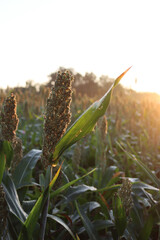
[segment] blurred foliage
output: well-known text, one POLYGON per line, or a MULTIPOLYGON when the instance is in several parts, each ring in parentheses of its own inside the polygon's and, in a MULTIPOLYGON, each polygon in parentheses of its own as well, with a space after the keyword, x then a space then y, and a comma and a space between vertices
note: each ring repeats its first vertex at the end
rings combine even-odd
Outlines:
MULTIPOLYGON (((141 161, 158 180, 160 176, 160 97, 158 94, 146 93, 138 93, 132 90, 123 88, 120 84, 114 91, 114 95, 107 111, 106 115, 108 129, 106 134, 101 134, 102 128, 102 120, 99 121, 93 132, 69 148, 62 156, 63 164, 60 178, 50 196, 51 199, 50 204, 46 232, 46 239, 126 239, 158 239, 160 235, 159 222, 160 224, 160 214, 159 209, 160 199, 159 188, 146 173, 144 168, 139 166, 123 149, 131 153, 133 157, 141 161), (132 187, 131 193, 133 201, 133 205, 128 216, 126 217, 122 200, 117 194, 125 178, 130 180, 132 187), (80 177, 86 174, 95 167, 97 168, 92 174, 82 178, 80 177), (124 147, 122 149, 117 142, 124 147), (74 184, 72 187, 72 180, 74 184)), ((16 228, 13 232, 13 226, 9 225, 10 230, 16 238, 22 223, 15 218, 15 214, 23 221, 30 212, 39 196, 43 192, 47 176, 44 176, 42 172, 43 167, 38 160, 42 148, 44 108, 50 89, 54 84, 56 73, 50 74, 48 83, 40 86, 34 86, 32 82, 28 81, 25 88, 18 87, 13 89, 0 90, 0 108, 5 97, 11 92, 15 92, 18 102, 18 106, 17 113, 19 117, 19 124, 17 135, 23 142, 24 157, 21 163, 17 167, 13 176, 13 182, 6 173, 3 180, 4 188, 10 187, 12 191, 8 192, 7 199, 9 206, 13 203, 8 199, 17 199, 15 207, 10 215, 10 222, 14 220, 16 223, 16 228), (27 171, 25 173, 20 169, 24 169, 27 164, 27 171), (21 175, 17 174, 21 171, 21 175), (19 184, 19 177, 21 181, 19 184)), ((102 96, 109 88, 114 81, 107 76, 102 76, 98 79, 93 73, 87 73, 83 76, 72 69, 70 69, 74 74, 75 78, 72 102, 72 120, 71 124, 83 113, 85 109, 102 96)), ((37 224, 36 229, 34 233, 35 239, 39 230, 39 224, 37 224)))

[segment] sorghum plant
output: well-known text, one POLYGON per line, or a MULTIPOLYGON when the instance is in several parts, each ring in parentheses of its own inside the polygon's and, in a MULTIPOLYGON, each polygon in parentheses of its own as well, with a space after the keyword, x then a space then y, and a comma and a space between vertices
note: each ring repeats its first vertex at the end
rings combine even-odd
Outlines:
POLYGON ((127 218, 129 219, 129 215, 130 211, 133 206, 133 200, 131 195, 132 189, 131 190, 132 186, 131 182, 127 179, 124 179, 122 183, 122 185, 120 189, 118 190, 118 194, 122 202, 123 206, 124 207, 127 218))
POLYGON ((12 92, 11 95, 5 99, 2 110, 1 115, 1 134, 2 140, 6 140, 10 142, 13 148, 14 154, 11 164, 11 172, 14 172, 15 167, 16 167, 22 158, 23 157, 22 146, 22 141, 16 135, 16 131, 18 127, 19 120, 16 112, 17 106, 16 98, 14 94, 12 92))
POLYGON ((73 76, 67 71, 63 72, 58 72, 57 78, 55 82, 55 86, 52 87, 49 97, 47 101, 45 117, 44 128, 44 137, 43 144, 42 157, 42 161, 45 167, 46 167, 51 164, 50 161, 52 159, 52 155, 54 151, 55 147, 57 143, 61 138, 65 132, 69 123, 70 123, 71 116, 70 107, 72 96, 71 98, 72 93, 71 86, 73 80, 73 76))

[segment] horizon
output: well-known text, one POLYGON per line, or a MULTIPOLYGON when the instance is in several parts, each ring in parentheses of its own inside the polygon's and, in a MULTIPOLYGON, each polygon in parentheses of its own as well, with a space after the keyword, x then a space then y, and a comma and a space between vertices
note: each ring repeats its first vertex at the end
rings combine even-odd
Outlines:
MULTIPOLYGON (((26 84, 20 85, 21 84, 17 85, 16 85, 12 87, 8 86, 5 88, 1 88, 0 86, 0 89, 4 90, 4 91, 8 89, 6 88, 12 89, 17 88, 21 88, 26 87, 27 82, 30 82, 32 86, 37 88, 38 87, 39 89, 39 86, 44 85, 50 82, 49 77, 52 73, 56 73, 59 71, 59 68, 64 68, 61 66, 55 71, 54 71, 51 73, 47 75, 47 78, 45 82, 40 83, 36 82, 32 79, 28 79, 25 83, 26 84)), ((138 93, 154 94, 158 95, 160 98, 160 93, 156 92, 146 91, 138 91, 133 87, 129 86, 125 86, 125 85, 121 83, 126 76, 126 75, 124 75, 120 82, 119 84, 122 85, 123 88, 129 91, 130 90, 132 90, 138 93)), ((100 78, 100 77, 104 76, 108 77, 108 80, 114 81, 117 78, 110 77, 110 76, 106 74, 106 75, 103 74, 98 76, 93 72, 86 72, 83 74, 79 72, 78 72, 73 68, 71 67, 65 70, 69 70, 73 71, 73 76, 78 73, 82 75, 84 77, 86 73, 91 73, 95 74, 97 83, 98 81, 100 78)), ((136 78, 135 81, 135 87, 136 85, 138 80, 136 78)), ((123 72, 121 72, 117 77, 122 73, 123 72)), ((129 72, 125 73, 127 74, 129 72)), ((108 90, 107 88, 106 91, 108 90)), ((131 67, 132 69, 132 66, 131 67)))
POLYGON ((159 27, 160 18, 158 10, 159 3, 158 0, 150 1, 132 1, 124 0, 120 1, 116 0, 111 1, 107 0, 90 0, 86 1, 62 0, 55 1, 49 0, 44 1, 42 0, 27 1, 17 0, 0 0, 0 28, 1 32, 0 47, 0 88, 19 86, 25 86, 26 81, 32 80, 36 83, 43 83, 47 81, 47 76, 53 72, 56 72, 60 65, 65 68, 71 68, 83 75, 87 72, 93 72, 98 78, 102 75, 107 75, 111 78, 116 78, 129 67, 133 66, 121 82, 123 86, 134 89, 139 92, 154 92, 160 94, 160 81, 159 64, 158 60, 160 55, 160 36, 157 30, 159 27))

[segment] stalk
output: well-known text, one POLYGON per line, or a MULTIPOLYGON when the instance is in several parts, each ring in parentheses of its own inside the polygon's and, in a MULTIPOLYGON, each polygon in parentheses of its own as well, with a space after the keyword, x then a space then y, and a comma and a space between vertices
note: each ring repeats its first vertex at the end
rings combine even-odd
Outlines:
MULTIPOLYGON (((73 80, 73 76, 67 71, 63 71, 65 72, 58 72, 54 87, 52 87, 49 97, 47 100, 46 110, 45 114, 44 129, 43 143, 41 159, 45 170, 48 166, 52 165, 53 152, 54 152, 56 144, 61 138, 64 134, 70 122, 71 118, 70 106, 72 98, 72 92, 71 85, 73 80)), ((49 194, 43 208, 41 217, 40 228, 39 240, 44 240, 46 226, 48 210, 50 198, 49 194)), ((50 176, 50 180, 47 184, 48 187, 49 183, 52 179, 52 168, 51 166, 50 176)))
MULTIPOLYGON (((41 216, 40 227, 40 229, 39 240, 44 240, 46 225, 47 221, 47 217, 49 205, 50 199, 50 194, 48 194, 48 196, 43 208, 41 216)), ((52 180, 52 166, 50 169, 50 179, 49 177, 50 181, 49 182, 52 180)), ((47 184, 49 185, 49 183, 47 184)))

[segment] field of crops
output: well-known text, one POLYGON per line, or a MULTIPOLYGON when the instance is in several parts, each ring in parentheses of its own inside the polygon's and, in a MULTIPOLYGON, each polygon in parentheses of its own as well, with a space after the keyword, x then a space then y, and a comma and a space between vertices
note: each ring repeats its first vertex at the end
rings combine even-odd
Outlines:
POLYGON ((78 87, 71 92, 72 75, 65 70, 56 75, 54 89, 49 86, 40 86, 38 90, 30 84, 25 88, 8 89, 0 92, 0 108, 1 112, 0 121, 0 231, 1 239, 16 240, 28 239, 39 240, 47 239, 64 240, 88 240, 120 239, 135 240, 160 239, 160 100, 160 96, 156 94, 142 93, 137 93, 132 90, 124 89, 119 83, 123 74, 112 83, 111 88, 105 83, 101 89, 94 95, 90 92, 82 94, 85 89, 89 91, 96 89, 95 84, 88 83, 91 87, 80 85, 83 92, 78 92, 78 87))

